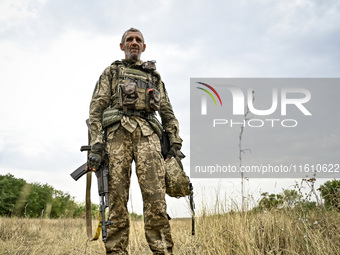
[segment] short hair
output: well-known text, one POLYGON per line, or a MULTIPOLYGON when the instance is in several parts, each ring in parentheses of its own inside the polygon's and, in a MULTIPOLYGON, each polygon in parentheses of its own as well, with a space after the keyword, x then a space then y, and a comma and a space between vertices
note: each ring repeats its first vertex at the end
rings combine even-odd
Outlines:
POLYGON ((126 37, 128 32, 139 32, 141 35, 143 40, 143 44, 145 44, 144 38, 142 33, 138 29, 131 27, 131 28, 124 32, 123 37, 122 35, 121 43, 124 44, 126 37))

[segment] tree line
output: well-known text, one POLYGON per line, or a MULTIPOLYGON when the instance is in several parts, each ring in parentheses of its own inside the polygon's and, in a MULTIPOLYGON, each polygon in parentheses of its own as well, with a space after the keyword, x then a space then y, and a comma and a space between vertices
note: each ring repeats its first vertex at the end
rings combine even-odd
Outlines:
MULTIPOLYGON (((11 174, 9 173, 5 175, 0 175, 0 216, 6 216, 10 217, 12 216, 34 218, 42 217, 51 218, 58 218, 62 217, 66 218, 71 217, 83 217, 85 214, 85 203, 76 202, 72 196, 66 192, 54 189, 53 187, 47 184, 33 183, 29 183, 20 178, 16 178, 11 174)), ((99 206, 95 204, 91 205, 93 218, 94 217, 98 216, 99 210, 99 206)))
MULTIPOLYGON (((20 178, 15 178, 11 173, 4 175, 0 175, 0 216, 5 216, 10 217, 14 216, 18 217, 37 218, 41 217, 54 218, 85 217, 85 210, 86 212, 85 202, 76 202, 72 196, 65 192, 58 190, 47 184, 33 183, 29 183, 20 178)), ((321 204, 316 193, 318 191, 323 201, 323 205, 328 209, 340 210, 340 180, 335 180, 327 181, 316 190, 314 186, 316 180, 313 178, 307 180, 303 179, 302 182, 310 187, 310 192, 304 197, 300 187, 296 186, 294 190, 284 190, 279 194, 269 194, 266 192, 261 194, 261 198, 258 202, 258 205, 252 209, 259 210, 284 207, 294 207, 298 205, 311 209, 321 204), (314 193, 317 201, 310 199, 314 193)), ((99 213, 99 205, 92 203, 91 208, 93 218, 98 217, 99 213)), ((130 215, 132 219, 139 220, 143 217, 132 212, 130 215)))

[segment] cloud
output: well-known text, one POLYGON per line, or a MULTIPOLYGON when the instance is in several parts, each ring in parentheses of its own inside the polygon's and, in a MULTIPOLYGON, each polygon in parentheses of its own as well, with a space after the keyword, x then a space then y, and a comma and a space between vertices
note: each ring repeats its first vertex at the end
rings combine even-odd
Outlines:
MULTIPOLYGON (((228 1, 216 0, 208 2, 202 0, 176 1, 159 1, 153 0, 145 2, 127 1, 100 1, 5 0, 0 2, 0 82, 0 164, 1 170, 10 169, 28 177, 33 170, 43 173, 41 181, 47 180, 58 184, 64 181, 68 173, 84 161, 85 155, 79 152, 79 147, 87 142, 87 132, 85 124, 90 100, 95 83, 104 68, 124 56, 118 47, 122 33, 130 27, 138 27, 146 37, 147 49, 143 56, 145 60, 157 59, 157 66, 167 87, 170 98, 181 125, 181 136, 185 138, 183 149, 188 156, 185 160, 190 159, 189 138, 189 87, 190 77, 315 77, 320 76, 335 77, 339 75, 339 34, 340 25, 338 19, 340 10, 338 1, 309 1, 305 0, 279 2, 263 0, 255 1, 228 1), (54 173, 50 180, 47 173, 54 173)), ((323 143, 324 148, 334 148, 329 137, 323 143)), ((72 182, 67 183, 72 189, 72 182)))
POLYGON ((106 37, 89 38, 85 32, 70 31, 54 41, 48 52, 27 51, 4 42, 0 42, 1 46, 7 47, 8 51, 4 53, 9 56, 0 64, 4 71, 1 76, 2 85, 1 90, 1 107, 0 112, 3 123, 0 128, 2 134, 8 134, 2 140, 2 147, 14 148, 6 151, 14 156, 8 155, 8 160, 18 156, 32 163, 32 167, 37 166, 37 162, 58 161, 64 153, 69 153, 73 149, 73 155, 79 152, 80 145, 87 142, 87 134, 85 121, 88 116, 89 101, 96 81, 105 66, 111 63, 111 58, 106 52, 112 42, 118 38, 106 37), (99 66, 96 61, 101 62, 99 66))

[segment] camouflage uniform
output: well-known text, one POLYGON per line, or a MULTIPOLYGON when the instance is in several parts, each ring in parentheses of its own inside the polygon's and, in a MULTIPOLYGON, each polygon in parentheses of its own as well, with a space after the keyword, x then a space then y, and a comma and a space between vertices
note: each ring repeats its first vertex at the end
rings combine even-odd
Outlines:
MULTIPOLYGON (((106 244, 107 251, 116 254, 127 254, 129 231, 129 220, 127 206, 128 202, 132 159, 136 165, 136 171, 143 198, 143 206, 145 235, 151 250, 156 254, 171 254, 173 244, 170 232, 170 227, 166 212, 165 191, 165 175, 164 162, 161 152, 159 137, 151 126, 148 120, 142 117, 133 115, 123 115, 120 121, 107 128, 106 150, 109 158, 109 220, 113 221, 113 225, 108 226, 108 238, 106 244)), ((121 60, 123 62, 115 62, 104 70, 95 88, 90 107, 90 117, 91 145, 103 142, 102 137, 103 128, 102 123, 103 111, 109 107, 114 108, 119 108, 114 96, 120 77, 117 72, 122 65, 127 68, 136 69, 143 72, 142 61, 121 60)), ((161 99, 159 112, 163 127, 169 133, 170 144, 183 142, 179 136, 179 129, 178 122, 174 115, 167 93, 159 75, 156 71, 148 72, 153 82, 161 94, 161 99)), ((143 110, 150 113, 154 112, 146 104, 143 110)))

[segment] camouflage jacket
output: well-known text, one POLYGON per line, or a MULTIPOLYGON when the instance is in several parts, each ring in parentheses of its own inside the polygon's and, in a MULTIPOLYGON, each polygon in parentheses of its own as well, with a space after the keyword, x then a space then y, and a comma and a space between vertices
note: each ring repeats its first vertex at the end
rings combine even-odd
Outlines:
MULTIPOLYGON (((118 82, 117 67, 117 60, 104 70, 99 79, 94 90, 90 106, 89 117, 91 141, 90 144, 92 145, 99 142, 103 142, 102 137, 103 130, 102 123, 102 117, 104 110, 112 106, 112 98, 118 82)), ((174 143, 182 143, 182 140, 179 135, 179 123, 175 116, 165 87, 158 72, 154 71, 155 75, 153 75, 153 80, 161 94, 160 108, 159 113, 163 127, 169 135, 170 145, 174 143)), ((142 129, 144 135, 151 134, 153 131, 148 122, 141 118, 136 116, 125 116, 121 121, 121 125, 129 127, 139 125, 142 129)), ((127 60, 121 60, 123 65, 130 68, 139 68, 143 63, 141 60, 136 62, 127 60)))

